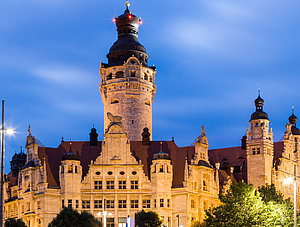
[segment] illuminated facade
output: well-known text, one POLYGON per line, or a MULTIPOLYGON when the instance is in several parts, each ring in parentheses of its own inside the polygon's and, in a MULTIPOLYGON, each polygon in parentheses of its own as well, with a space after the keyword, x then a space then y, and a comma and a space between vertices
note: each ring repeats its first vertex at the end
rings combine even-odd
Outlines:
POLYGON ((104 107, 104 139, 99 142, 96 129, 92 128, 89 141, 62 142, 57 148, 41 147, 29 128, 26 143, 27 156, 24 152, 15 154, 11 162, 11 172, 7 175, 5 199, 5 217, 22 218, 29 227, 47 226, 63 207, 71 207, 80 211, 87 211, 103 221, 103 211, 108 212, 107 223, 109 227, 114 226, 125 227, 127 216, 134 217, 135 213, 143 209, 158 212, 165 226, 177 226, 178 222, 185 227, 190 226, 192 222, 204 220, 206 210, 219 204, 218 194, 228 188, 231 182, 244 181, 253 184, 256 188, 267 183, 272 183, 287 196, 292 196, 292 186, 283 185, 283 179, 292 176, 296 164, 298 173, 298 159, 300 130, 295 127, 297 119, 293 114, 289 119, 283 141, 274 143, 272 130, 270 129, 268 116, 263 110, 263 100, 260 96, 255 100, 256 110, 251 117, 247 135, 243 137, 241 146, 210 150, 203 125, 201 135, 196 139, 193 146, 179 147, 172 141, 152 141, 152 106, 156 90, 155 80, 156 68, 148 65, 148 55, 145 49, 138 41, 138 31, 140 20, 130 12, 128 2, 125 12, 115 19, 119 38, 113 45, 107 55, 108 63, 101 63, 100 68, 101 82, 99 87, 104 107))

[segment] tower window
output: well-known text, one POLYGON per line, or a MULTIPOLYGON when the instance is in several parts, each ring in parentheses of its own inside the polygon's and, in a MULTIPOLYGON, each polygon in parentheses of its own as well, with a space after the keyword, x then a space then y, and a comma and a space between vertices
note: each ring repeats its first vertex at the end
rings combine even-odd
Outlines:
POLYGON ((252 152, 254 156, 256 153, 256 149, 254 148, 252 148, 252 152))
POLYGON ((148 80, 148 76, 145 72, 144 75, 144 80, 148 80))
POLYGON ((159 171, 160 172, 164 172, 163 167, 161 164, 159 171))
POLYGON ((130 75, 131 77, 135 77, 136 75, 136 71, 131 71, 130 75))
POLYGON ((132 120, 132 124, 134 124, 134 120, 132 120))
POLYGON ((150 101, 148 99, 146 102, 145 100, 145 105, 151 106, 150 105, 150 101))
POLYGON ((116 71, 115 77, 118 78, 123 78, 124 76, 124 72, 120 71, 118 71, 117 73, 116 71))
POLYGON ((112 73, 111 73, 107 75, 107 80, 113 79, 112 78, 112 73))
POLYGON ((113 99, 111 103, 112 104, 120 103, 119 102, 119 100, 117 99, 113 99))
POLYGON ((208 191, 208 189, 206 181, 203 181, 203 191, 208 191))

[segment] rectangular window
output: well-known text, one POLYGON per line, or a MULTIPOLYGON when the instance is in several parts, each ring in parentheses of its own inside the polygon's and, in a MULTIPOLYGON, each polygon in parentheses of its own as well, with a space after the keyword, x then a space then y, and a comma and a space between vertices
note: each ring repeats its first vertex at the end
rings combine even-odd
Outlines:
POLYGON ((170 207, 170 199, 167 199, 167 207, 170 207))
POLYGON ((30 211, 30 202, 27 202, 27 212, 30 211))
POLYGON ((39 201, 37 201, 37 208, 38 210, 41 209, 41 202, 39 201))
POLYGON ((62 200, 62 208, 64 208, 65 207, 64 202, 64 200, 62 200))
POLYGON ((21 213, 24 213, 24 205, 22 205, 21 209, 21 213))
POLYGON ((82 200, 82 209, 90 209, 90 200, 82 200))
POLYGON ((72 208, 72 200, 68 200, 68 208, 72 208))
POLYGON ((138 208, 138 200, 131 200, 131 208, 138 208))
POLYGON ((156 199, 154 199, 154 208, 156 208, 156 199))
POLYGON ((102 200, 94 200, 94 208, 98 209, 96 208, 102 208, 102 200))
POLYGON ((206 200, 205 202, 204 200, 203 205, 204 210, 207 210, 208 208, 208 204, 206 200))
POLYGON ((121 208, 126 208, 126 200, 119 200, 118 203, 118 207, 121 208))
POLYGON ((106 184, 107 188, 108 189, 114 189, 114 181, 108 181, 106 182, 107 186, 106 184))
POLYGON ((131 189, 138 189, 138 181, 131 181, 131 189))
POLYGON ((160 199, 160 207, 164 207, 164 199, 160 199))
POLYGON ((79 200, 76 200, 76 208, 79 208, 79 200))
POLYGON ((257 154, 260 154, 260 148, 257 148, 257 154))
POLYGON ((150 208, 150 200, 143 200, 142 202, 143 204, 143 208, 150 208))
POLYGON ((94 181, 94 188, 95 190, 99 190, 102 189, 102 181, 94 181))
POLYGON ((126 189, 126 181, 125 180, 121 180, 120 182, 119 180, 119 189, 126 189))
POLYGON ((252 148, 252 154, 255 155, 256 153, 256 149, 254 148, 252 148))
POLYGON ((114 208, 114 200, 106 200, 106 208, 110 209, 114 208))
POLYGON ((195 208, 195 200, 191 200, 191 208, 195 208))

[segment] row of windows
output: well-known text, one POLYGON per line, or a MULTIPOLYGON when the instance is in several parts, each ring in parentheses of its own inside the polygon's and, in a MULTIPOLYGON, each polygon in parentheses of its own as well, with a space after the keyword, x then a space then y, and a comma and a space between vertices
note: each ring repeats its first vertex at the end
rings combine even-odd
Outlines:
MULTIPOLYGON (((131 208, 139 208, 139 200, 130 200, 130 204, 127 204, 127 201, 128 200, 118 200, 118 202, 117 207, 121 209, 123 208, 127 208, 127 205, 131 208)), ((159 203, 158 206, 161 207, 170 207, 170 199, 159 199, 159 203)), ((94 200, 93 203, 95 209, 102 209, 104 204, 103 200, 94 200)), ((91 201, 89 200, 82 200, 82 209, 90 209, 91 207, 91 201)), ((106 200, 106 207, 107 209, 111 209, 115 208, 115 200, 106 200)), ((151 200, 147 199, 146 200, 142 200, 142 208, 151 208, 151 200)), ((71 199, 67 201, 67 207, 72 208, 73 206, 73 200, 71 199)), ((75 200, 75 208, 79 209, 79 200, 75 200)), ((65 200, 62 200, 62 208, 66 207, 65 206, 65 200)), ((154 200, 154 205, 155 209, 157 206, 157 202, 155 198, 154 200)))
POLYGON ((68 173, 74 173, 72 172, 77 173, 78 173, 78 167, 76 165, 72 166, 74 165, 69 165, 67 166, 66 167, 66 172, 65 170, 65 166, 61 166, 61 173, 67 172, 68 173))
MULTIPOLYGON (((119 180, 118 183, 118 189, 127 189, 127 184, 126 180, 119 180)), ((115 189, 115 184, 114 180, 110 180, 106 181, 106 189, 115 189)), ((99 190, 103 189, 103 185, 102 181, 94 181, 94 188, 95 190, 99 190)), ((132 180, 134 181, 130 181, 130 189, 138 189, 138 181, 136 180, 132 180)))
MULTIPOLYGON (((125 76, 124 77, 124 72, 120 71, 119 71, 115 73, 115 78, 124 78, 125 76)), ((144 73, 144 74, 141 78, 148 81, 152 82, 152 78, 150 75, 149 77, 147 73, 144 73)), ((113 79, 113 74, 111 73, 109 73, 106 77, 107 80, 109 80, 113 79)), ((132 70, 131 72, 130 70, 130 77, 136 77, 136 71, 132 70)))

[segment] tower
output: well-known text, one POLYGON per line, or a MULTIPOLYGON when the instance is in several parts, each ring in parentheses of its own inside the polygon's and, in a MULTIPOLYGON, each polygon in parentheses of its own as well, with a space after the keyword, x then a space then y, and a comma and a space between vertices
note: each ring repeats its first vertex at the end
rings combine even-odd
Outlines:
POLYGON ((260 93, 258 97, 255 101, 256 111, 251 115, 250 124, 250 129, 251 130, 247 129, 247 173, 248 183, 253 185, 257 189, 259 186, 272 183, 272 173, 274 153, 273 136, 272 130, 269 126, 268 114, 263 111, 264 100, 260 97, 260 93))
POLYGON ((144 127, 148 128, 151 136, 152 134, 152 105, 156 90, 155 79, 156 67, 149 67, 147 61, 149 57, 145 49, 138 41, 138 31, 141 20, 131 13, 129 9, 129 2, 127 2, 125 12, 117 18, 114 18, 117 28, 118 36, 117 40, 110 49, 107 55, 108 63, 101 63, 100 68, 101 82, 99 87, 104 105, 104 130, 106 130, 110 122, 107 116, 107 112, 113 115, 122 117, 122 121, 128 133, 129 140, 138 141, 142 139, 141 135, 144 127))

